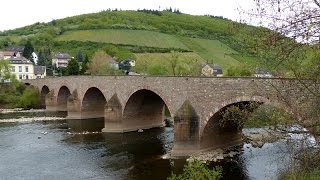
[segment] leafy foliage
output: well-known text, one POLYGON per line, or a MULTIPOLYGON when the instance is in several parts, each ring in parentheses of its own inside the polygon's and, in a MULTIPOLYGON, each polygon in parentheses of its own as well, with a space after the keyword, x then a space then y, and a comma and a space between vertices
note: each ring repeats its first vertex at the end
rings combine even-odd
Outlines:
POLYGON ((18 103, 19 107, 24 108, 33 108, 38 106, 39 104, 39 96, 38 92, 35 89, 28 87, 23 91, 23 93, 20 98, 18 103))
POLYGON ((15 81, 15 83, 9 83, 1 84, 0 82, 0 108, 37 108, 39 104, 39 99, 38 92, 34 89, 30 87, 27 87, 23 84, 19 82, 15 81))
POLYGON ((244 65, 236 65, 229 67, 225 72, 225 76, 252 76, 253 72, 252 71, 248 66, 244 65))
POLYGON ((79 63, 78 62, 75 58, 71 58, 71 60, 70 60, 66 69, 66 73, 69 75, 78 75, 80 71, 79 67, 79 63))
POLYGON ((23 56, 32 61, 33 63, 32 54, 34 51, 34 49, 30 41, 27 41, 25 45, 24 51, 23 52, 23 56))
POLYGON ((216 168, 212 170, 209 169, 206 165, 202 163, 199 160, 193 159, 189 161, 188 162, 184 167, 183 172, 183 173, 177 176, 178 175, 173 174, 167 179, 170 180, 187 180, 191 179, 204 180, 216 180, 220 178, 221 176, 221 170, 220 168, 216 168))
POLYGON ((88 68, 88 72, 93 75, 97 75, 118 74, 121 72, 119 72, 112 67, 110 63, 113 61, 112 57, 111 57, 103 51, 101 50, 95 53, 93 57, 90 61, 88 68))
POLYGON ((5 80, 9 80, 11 77, 9 62, 4 60, 0 60, 0 81, 2 84, 5 80))

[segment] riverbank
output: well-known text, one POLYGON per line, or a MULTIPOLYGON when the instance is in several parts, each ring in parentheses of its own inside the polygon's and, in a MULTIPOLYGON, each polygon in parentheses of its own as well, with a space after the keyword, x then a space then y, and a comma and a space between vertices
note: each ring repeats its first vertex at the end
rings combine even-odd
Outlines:
POLYGON ((223 161, 227 159, 230 159, 243 153, 245 148, 261 149, 265 144, 271 144, 281 140, 282 139, 288 138, 289 136, 288 134, 278 130, 274 130, 267 128, 252 128, 248 129, 243 129, 243 139, 244 145, 240 145, 235 147, 231 147, 226 149, 216 149, 208 151, 205 151, 196 156, 192 157, 191 156, 188 160, 195 158, 195 159, 199 160, 204 163, 217 162, 223 161))
POLYGON ((15 108, 13 109, 0 109, 0 114, 12 113, 17 112, 45 112, 45 109, 27 109, 19 108, 15 108))
POLYGON ((30 123, 34 122, 49 121, 59 121, 66 120, 65 118, 59 117, 22 117, 20 118, 4 119, 0 119, 0 123, 30 123))
POLYGON ((1 114, 5 116, 2 120, 0 117, 0 123, 28 123, 44 121, 56 121, 67 120, 63 117, 49 116, 45 116, 45 110, 43 109, 31 109, 27 110, 22 108, 16 108, 12 109, 0 109, 0 116, 1 114), (38 117, 28 117, 27 114, 22 114, 22 117, 21 114, 22 113, 29 113, 34 114, 34 113, 38 114, 42 114, 42 117, 41 115, 38 117), (17 114, 18 112, 21 115, 13 118, 12 117, 12 116, 17 114), (9 117, 6 117, 7 116, 9 117))

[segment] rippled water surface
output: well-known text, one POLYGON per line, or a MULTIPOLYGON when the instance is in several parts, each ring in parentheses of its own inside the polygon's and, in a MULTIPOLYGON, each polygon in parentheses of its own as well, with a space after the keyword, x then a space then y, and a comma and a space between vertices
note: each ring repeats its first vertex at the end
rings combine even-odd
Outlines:
MULTIPOLYGON (((173 128, 162 128, 147 130, 142 133, 135 132, 120 134, 88 134, 74 133, 70 123, 64 121, 20 124, 0 124, 0 179, 108 179, 134 179, 149 180, 166 179, 172 171, 179 174, 186 160, 172 160, 160 158, 170 151, 173 145, 173 128), (46 136, 43 132, 47 132, 46 136)), ((218 164, 224 168, 224 179, 276 179, 278 172, 286 167, 288 154, 286 151, 287 146, 285 141, 281 141, 276 143, 264 145, 262 149, 250 147, 252 146, 245 143, 242 155, 234 159, 218 164)))

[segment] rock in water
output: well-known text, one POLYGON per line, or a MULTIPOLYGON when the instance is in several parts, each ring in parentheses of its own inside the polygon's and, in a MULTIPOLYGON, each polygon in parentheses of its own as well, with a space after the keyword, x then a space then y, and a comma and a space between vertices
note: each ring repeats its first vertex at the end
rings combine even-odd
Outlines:
POLYGON ((140 133, 144 132, 143 129, 139 129, 138 132, 140 133))

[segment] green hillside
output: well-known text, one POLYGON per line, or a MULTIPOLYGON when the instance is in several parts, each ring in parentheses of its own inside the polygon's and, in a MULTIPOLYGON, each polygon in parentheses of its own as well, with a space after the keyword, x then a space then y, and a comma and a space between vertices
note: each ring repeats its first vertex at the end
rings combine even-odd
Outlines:
POLYGON ((56 40, 68 41, 72 40, 79 41, 86 41, 99 42, 117 44, 133 45, 140 46, 154 47, 165 48, 174 48, 179 49, 190 50, 186 46, 177 39, 176 36, 157 32, 142 30, 119 30, 106 29, 102 30, 87 30, 71 31, 67 32, 62 35, 57 37, 56 40))
POLYGON ((51 49, 51 51, 62 51, 67 52, 74 56, 77 51, 81 50, 90 57, 99 49, 103 49, 109 52, 111 47, 112 55, 118 60, 125 59, 127 55, 131 57, 135 57, 139 60, 148 58, 150 67, 156 64, 157 59, 161 58, 163 61, 167 61, 171 51, 179 52, 179 59, 188 63, 190 59, 198 59, 198 63, 206 62, 219 64, 224 68, 239 64, 247 64, 253 67, 258 65, 260 60, 255 57, 255 53, 252 49, 259 40, 261 34, 267 32, 266 29, 241 24, 228 20, 211 16, 194 16, 186 14, 174 13, 166 11, 145 11, 105 11, 97 13, 81 15, 53 21, 49 23, 36 23, 32 25, 0 33, 0 46, 8 45, 16 45, 23 44, 27 39, 31 41, 37 51, 45 47, 51 49), (135 56, 130 55, 128 52, 134 53, 135 56))
MULTIPOLYGON (((136 56, 136 64, 135 71, 140 72, 145 74, 156 75, 162 75, 173 74, 173 71, 171 67, 171 59, 173 55, 172 53, 137 53, 136 56)), ((193 76, 199 75, 201 64, 205 63, 206 61, 196 53, 177 53, 178 61, 177 66, 177 70, 176 75, 195 75, 193 76)))

